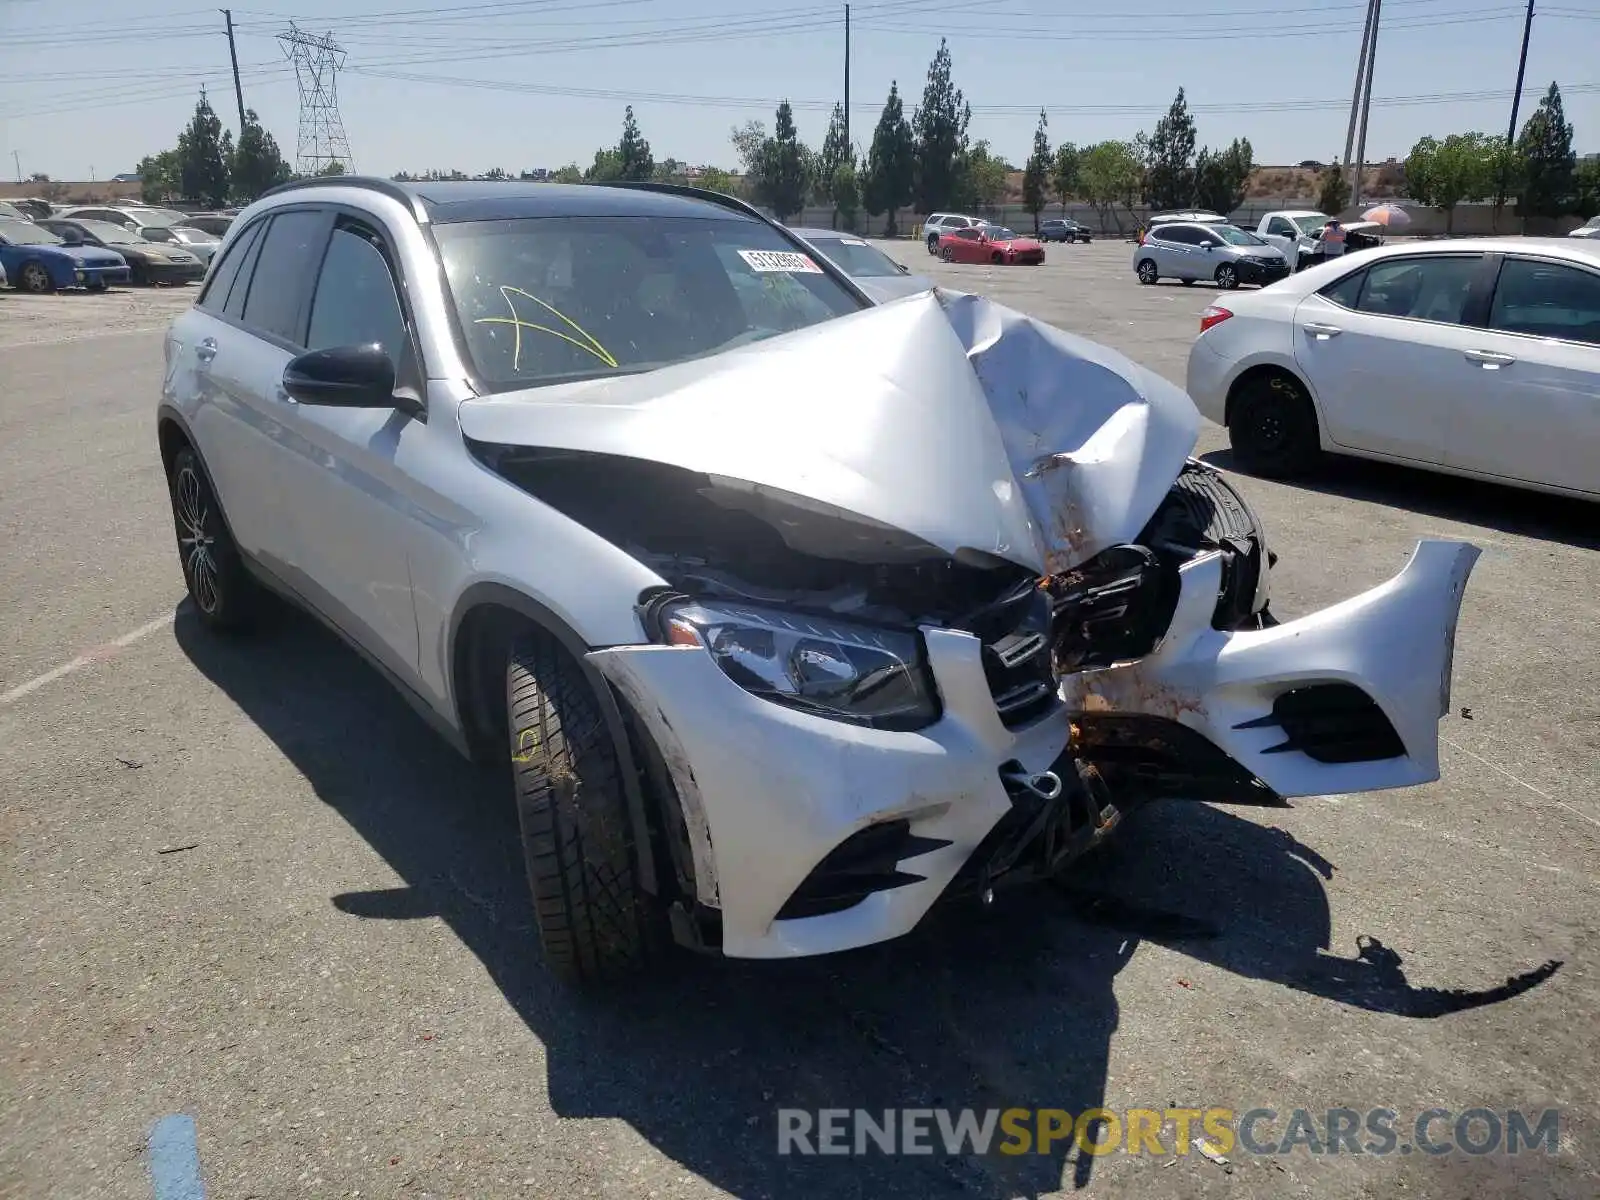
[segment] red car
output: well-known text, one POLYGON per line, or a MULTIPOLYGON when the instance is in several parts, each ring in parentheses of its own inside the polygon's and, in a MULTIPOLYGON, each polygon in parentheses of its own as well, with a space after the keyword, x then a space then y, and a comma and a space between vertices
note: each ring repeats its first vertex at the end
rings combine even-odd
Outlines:
POLYGON ((980 226, 956 230, 940 235, 938 254, 944 262, 989 263, 1001 265, 1038 265, 1044 261, 1045 252, 1041 243, 1034 238, 1022 236, 1011 230, 995 226, 980 226))

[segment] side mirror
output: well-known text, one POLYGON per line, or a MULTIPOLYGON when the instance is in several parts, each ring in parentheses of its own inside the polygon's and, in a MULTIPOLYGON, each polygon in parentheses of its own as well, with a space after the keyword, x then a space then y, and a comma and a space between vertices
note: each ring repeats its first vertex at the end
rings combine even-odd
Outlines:
POLYGON ((308 352, 292 360, 285 369, 282 382, 284 389, 294 400, 307 404, 352 408, 394 408, 403 406, 395 395, 396 373, 394 364, 380 346, 371 344, 344 346, 308 352))

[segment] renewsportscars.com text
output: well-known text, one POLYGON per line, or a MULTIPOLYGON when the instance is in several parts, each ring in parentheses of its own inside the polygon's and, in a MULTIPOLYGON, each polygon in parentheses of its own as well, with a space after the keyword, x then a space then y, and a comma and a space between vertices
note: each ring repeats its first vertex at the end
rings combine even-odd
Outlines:
POLYGON ((1098 1107, 1075 1114, 1063 1109, 779 1109, 777 1126, 779 1155, 1052 1154, 1074 1147, 1087 1154, 1186 1155, 1196 1143, 1213 1154, 1288 1155, 1496 1154, 1559 1153, 1561 1110, 1428 1109, 1410 1116, 1388 1108, 1333 1108, 1324 1110, 1255 1108, 1244 1111, 1215 1107, 1110 1110, 1098 1107))

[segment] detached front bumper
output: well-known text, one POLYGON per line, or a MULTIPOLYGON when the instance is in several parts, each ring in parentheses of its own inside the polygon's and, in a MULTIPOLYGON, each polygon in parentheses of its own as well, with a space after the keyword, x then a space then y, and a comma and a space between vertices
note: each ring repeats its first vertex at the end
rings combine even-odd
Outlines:
MULTIPOLYGON (((839 951, 889 939, 910 931, 942 895, 982 878, 1002 819, 1020 816, 1005 778, 1068 771, 1073 718, 1087 729, 1112 715, 1181 728, 1192 750, 1175 761, 1179 787, 1159 794, 1211 797, 1200 783, 1218 780, 1220 761, 1243 788, 1281 797, 1378 790, 1421 784, 1438 778, 1437 722, 1448 708, 1456 623, 1465 586, 1479 551, 1468 544, 1425 540, 1399 575, 1371 590, 1297 621, 1243 632, 1214 628, 1226 563, 1223 552, 1204 553, 1182 568, 1176 610, 1158 647, 1141 659, 1064 677, 1058 705, 1012 729, 1001 721, 977 637, 936 627, 922 630, 944 711, 937 723, 916 733, 874 732, 762 701, 729 680, 703 651, 661 646, 623 646, 591 652, 588 659, 617 689, 658 747, 684 813, 700 904, 720 913, 722 952, 731 957, 772 958, 839 951), (834 912, 798 904, 815 874, 843 858, 842 869, 879 879, 882 887, 834 912)), ((1110 772, 1113 803, 1147 797, 1116 794, 1118 776, 1110 772)))

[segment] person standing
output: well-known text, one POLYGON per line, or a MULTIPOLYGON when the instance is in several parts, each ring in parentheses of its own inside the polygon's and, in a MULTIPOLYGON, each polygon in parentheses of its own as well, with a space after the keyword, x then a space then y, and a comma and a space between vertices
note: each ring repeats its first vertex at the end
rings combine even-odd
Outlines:
POLYGON ((1322 253, 1324 260, 1343 255, 1346 249, 1346 232, 1336 219, 1330 219, 1321 231, 1322 253))

